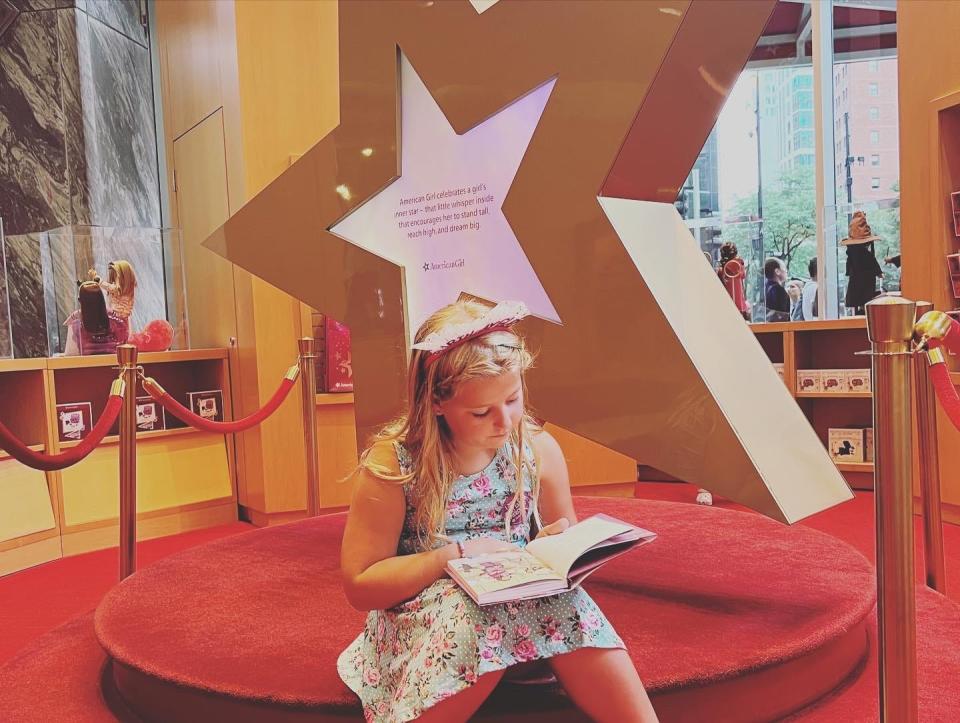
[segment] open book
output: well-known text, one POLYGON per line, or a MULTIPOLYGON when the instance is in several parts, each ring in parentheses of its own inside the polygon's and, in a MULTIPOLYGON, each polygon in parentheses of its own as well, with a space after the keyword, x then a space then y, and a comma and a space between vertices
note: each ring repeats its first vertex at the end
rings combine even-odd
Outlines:
POLYGON ((597 514, 570 527, 561 534, 547 536, 531 542, 523 549, 450 560, 446 569, 451 576, 480 606, 557 594, 576 588, 591 572, 634 547, 652 541, 657 534, 603 514, 597 514))

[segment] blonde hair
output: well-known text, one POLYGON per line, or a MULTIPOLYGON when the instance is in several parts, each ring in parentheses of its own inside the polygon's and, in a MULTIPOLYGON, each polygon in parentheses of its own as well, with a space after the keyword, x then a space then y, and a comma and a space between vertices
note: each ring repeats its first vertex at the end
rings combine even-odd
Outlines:
POLYGON ((127 296, 133 294, 137 284, 135 274, 132 266, 127 260, 116 260, 108 264, 108 283, 117 286, 117 293, 121 296, 127 296))
MULTIPOLYGON (((457 476, 452 453, 452 437, 448 427, 434 412, 434 405, 452 398, 461 384, 474 379, 491 378, 516 370, 520 374, 524 408, 519 425, 509 436, 515 451, 516 488, 505 513, 505 531, 509 540, 513 514, 518 505, 523 520, 529 518, 523 489, 524 472, 528 473, 532 486, 531 511, 536 512, 540 486, 536 459, 530 459, 524 452, 525 446, 539 427, 528 411, 525 372, 532 366, 533 358, 519 333, 511 331, 494 331, 466 342, 443 353, 431 364, 426 364, 430 351, 413 350, 408 371, 408 413, 382 428, 373 443, 400 442, 411 455, 412 468, 399 474, 372 458, 373 444, 361 455, 359 466, 383 481, 405 484, 415 479, 414 524, 420 544, 429 549, 439 540, 447 540, 445 525, 447 499, 457 476)), ((425 321, 416 334, 415 343, 450 324, 459 324, 479 318, 489 310, 479 302, 461 301, 441 308, 425 321)))

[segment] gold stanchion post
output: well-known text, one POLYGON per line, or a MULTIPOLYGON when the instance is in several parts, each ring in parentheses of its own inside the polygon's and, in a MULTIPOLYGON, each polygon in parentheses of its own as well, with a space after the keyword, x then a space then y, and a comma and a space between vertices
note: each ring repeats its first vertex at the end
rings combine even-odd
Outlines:
POLYGON ((120 508, 119 515, 120 537, 120 563, 119 576, 122 581, 136 571, 136 399, 137 377, 137 348, 129 344, 124 344, 117 347, 117 356, 125 388, 119 421, 119 434, 120 508))
POLYGON ((316 417, 316 363, 315 340, 309 337, 299 339, 299 348, 301 368, 301 385, 303 405, 303 419, 307 477, 307 514, 312 517, 319 515, 319 477, 316 417))
MULTIPOLYGON (((925 573, 926 585, 946 595, 945 569, 942 526, 940 481, 937 451, 938 441, 936 422, 936 402, 935 393, 929 377, 929 367, 934 359, 926 354, 917 354, 914 366, 916 389, 919 467, 922 508, 925 573)), ((916 304, 916 316, 918 320, 926 313, 933 310, 933 303, 919 300, 916 304)))
POLYGON ((899 297, 881 297, 866 304, 867 330, 871 344, 873 385, 873 415, 875 431, 875 506, 876 510, 880 705, 881 721, 892 723, 912 723, 917 721, 916 643, 916 623, 912 505, 911 406, 911 354, 910 343, 915 315, 915 303, 899 297))

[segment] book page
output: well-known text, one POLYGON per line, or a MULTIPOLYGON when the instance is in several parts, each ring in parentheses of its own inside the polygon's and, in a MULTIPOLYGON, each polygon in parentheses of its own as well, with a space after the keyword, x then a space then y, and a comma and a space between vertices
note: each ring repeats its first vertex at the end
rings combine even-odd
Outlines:
POLYGON ((541 538, 528 544, 526 549, 559 574, 565 579, 572 565, 580 555, 595 545, 609 538, 636 529, 631 525, 598 516, 594 516, 572 526, 562 533, 541 538))
POLYGON ((495 553, 451 560, 448 565, 458 582, 463 586, 471 589, 476 597, 534 582, 549 580, 565 580, 565 576, 560 575, 547 567, 534 556, 524 550, 495 553))

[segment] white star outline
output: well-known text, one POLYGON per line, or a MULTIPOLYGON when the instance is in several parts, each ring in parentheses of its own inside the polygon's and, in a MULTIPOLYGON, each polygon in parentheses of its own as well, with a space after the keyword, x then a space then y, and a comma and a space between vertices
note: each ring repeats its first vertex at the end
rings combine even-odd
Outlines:
POLYGON ((400 175, 329 229, 332 233, 402 267, 405 278, 407 315, 410 340, 418 327, 435 310, 454 301, 464 292, 493 301, 522 300, 535 316, 560 324, 559 316, 501 209, 557 80, 551 77, 463 134, 457 134, 405 55, 400 54, 400 175), (479 223, 479 230, 442 231, 454 224, 464 224, 479 223), (475 214, 455 220, 453 213, 475 214), (441 197, 443 191, 457 191, 457 195, 441 197), (455 202, 468 203, 467 207, 451 205, 455 202))

